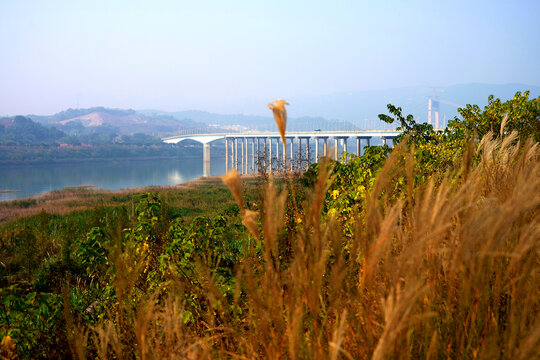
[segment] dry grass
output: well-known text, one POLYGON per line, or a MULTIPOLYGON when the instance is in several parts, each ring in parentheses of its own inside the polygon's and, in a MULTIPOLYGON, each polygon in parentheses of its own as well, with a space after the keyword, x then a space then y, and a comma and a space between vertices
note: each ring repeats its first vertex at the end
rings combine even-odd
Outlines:
MULTIPOLYGON (((65 188, 64 190, 41 194, 35 198, 0 202, 0 224, 22 217, 26 217, 38 214, 43 210, 50 214, 60 215, 82 210, 92 209, 98 206, 116 206, 130 204, 130 196, 138 193, 153 192, 157 192, 169 195, 172 199, 171 204, 175 206, 194 206, 190 202, 191 197, 197 197, 197 190, 206 187, 218 187, 223 185, 220 177, 211 177, 207 178, 202 178, 180 184, 176 186, 169 186, 132 188, 115 191, 111 191, 94 189, 86 185, 82 187, 75 187, 65 188)), ((245 178, 250 181, 250 177, 245 178)))
MULTIPOLYGON (((206 290, 198 295, 201 301, 219 305, 209 307, 204 319, 188 326, 182 323, 182 295, 188 285, 171 272, 171 289, 158 301, 159 294, 150 294, 131 312, 120 312, 119 318, 106 321, 90 332, 100 358, 182 359, 217 358, 259 359, 443 359, 532 359, 540 355, 540 161, 538 143, 516 144, 514 136, 500 140, 483 140, 477 150, 482 159, 478 165, 471 164, 469 156, 437 186, 433 181, 409 188, 402 201, 385 198, 392 188, 392 175, 403 174, 412 185, 414 161, 405 148, 399 147, 392 153, 364 206, 365 212, 357 216, 353 239, 344 238, 335 218, 321 219, 321 209, 329 182, 329 173, 321 173, 315 189, 296 215, 299 219, 293 233, 292 252, 289 258, 282 259, 279 248, 286 226, 284 218, 287 194, 277 189, 271 181, 267 184, 261 213, 244 211, 245 222, 262 246, 262 252, 257 252, 257 240, 237 268, 237 295, 232 303, 221 296, 212 280, 212 269, 200 269, 200 282, 206 290), (129 339, 130 349, 122 348, 122 339, 129 339), (403 156, 410 167, 401 167, 403 156), (243 312, 230 312, 231 307, 243 312)), ((127 294, 131 286, 130 276, 118 279, 118 293, 127 294)), ((237 196, 239 178, 231 174, 228 180, 237 196)), ((118 262, 135 262, 134 257, 118 256, 118 262)), ((81 336, 73 342, 85 342, 86 336, 81 336)))
POLYGON ((279 99, 275 100, 268 104, 268 109, 272 110, 274 118, 282 139, 283 144, 286 149, 286 141, 285 137, 287 120, 287 112, 285 106, 290 104, 283 99, 279 99))

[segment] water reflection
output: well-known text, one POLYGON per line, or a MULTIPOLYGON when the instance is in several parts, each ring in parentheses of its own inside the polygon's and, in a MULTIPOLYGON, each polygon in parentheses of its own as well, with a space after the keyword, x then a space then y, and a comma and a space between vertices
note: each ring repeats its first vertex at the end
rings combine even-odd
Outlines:
POLYGON ((168 173, 168 182, 171 183, 176 184, 181 183, 186 181, 184 177, 181 175, 179 171, 175 170, 168 173))
MULTIPOLYGON (((0 200, 6 200, 29 197, 45 192, 63 189, 64 187, 84 185, 93 185, 101 189, 116 190, 124 188, 138 187, 154 185, 174 185, 197 178, 203 175, 203 168, 202 159, 194 158, 172 160, 144 160, 109 162, 86 162, 74 164, 56 164, 0 167, 0 190, 19 190, 19 192, 7 193, 0 193, 0 200)), ((222 175, 225 171, 224 158, 212 158, 211 169, 211 175, 222 175)))

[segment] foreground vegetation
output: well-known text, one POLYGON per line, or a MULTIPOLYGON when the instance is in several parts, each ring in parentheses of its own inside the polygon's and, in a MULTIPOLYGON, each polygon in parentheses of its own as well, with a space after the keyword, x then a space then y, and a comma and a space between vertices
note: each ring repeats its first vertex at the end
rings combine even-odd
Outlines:
MULTIPOLYGON (((0 224, 20 218, 9 226, 27 227, 36 219, 30 216, 39 214, 43 212, 60 218, 65 215, 68 222, 78 216, 84 216, 84 221, 88 222, 91 216, 98 218, 103 215, 92 214, 98 211, 112 211, 118 208, 125 208, 133 211, 140 195, 147 193, 155 193, 170 207, 174 209, 174 216, 182 216, 184 220, 189 221, 198 216, 215 216, 224 212, 230 212, 237 207, 232 196, 219 177, 212 177, 194 180, 175 186, 155 186, 112 191, 97 189, 92 186, 78 186, 42 194, 34 198, 0 202, 0 224)), ((257 179, 246 179, 251 184, 257 179)))
MULTIPOLYGON (((389 105, 390 115, 381 115, 382 121, 399 122, 405 132, 394 149, 370 146, 360 158, 350 155, 347 164, 325 160, 302 175, 286 174, 278 181, 262 177, 260 185, 246 186, 234 171, 223 178, 237 204, 215 214, 187 219, 162 195, 147 193, 130 198, 130 204, 56 217, 46 213, 2 225, 0 252, 2 277, 0 331, 2 356, 28 358, 272 358, 358 358, 362 359, 413 358, 480 358, 531 359, 540 354, 540 176, 540 151, 538 143, 539 100, 519 94, 507 103, 493 101, 482 111, 462 110, 462 117, 442 133, 401 114, 401 109, 389 105)), ((285 127, 283 102, 274 108, 280 128, 285 127)))

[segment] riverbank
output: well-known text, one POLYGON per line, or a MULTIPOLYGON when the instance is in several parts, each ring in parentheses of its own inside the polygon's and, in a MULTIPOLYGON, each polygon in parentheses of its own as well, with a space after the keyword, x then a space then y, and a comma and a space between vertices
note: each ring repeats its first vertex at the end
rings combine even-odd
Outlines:
MULTIPOLYGON (((182 158, 177 159, 153 160, 132 159, 124 161, 84 162, 65 164, 33 165, 0 167, 0 189, 19 190, 19 192, 0 194, 0 202, 18 199, 22 200, 36 197, 44 193, 84 184, 93 185, 98 189, 117 191, 124 189, 151 186, 172 186, 195 179, 203 175, 202 158, 182 158)), ((222 175, 225 171, 225 160, 214 157, 211 168, 211 175, 222 175)))
MULTIPOLYGON (((91 184, 80 187, 68 187, 62 190, 45 193, 32 198, 0 202, 0 225, 18 218, 33 216, 43 211, 49 214, 62 215, 77 211, 89 210, 98 207, 109 207, 132 206, 135 194, 154 192, 166 198, 170 205, 178 207, 183 216, 190 218, 202 214, 213 216, 229 206, 235 206, 233 198, 219 176, 203 177, 193 180, 184 182, 174 186, 154 186, 130 188, 119 190, 107 190, 95 189, 91 184)), ((257 179, 253 176, 244 176, 246 182, 253 185, 257 179)))

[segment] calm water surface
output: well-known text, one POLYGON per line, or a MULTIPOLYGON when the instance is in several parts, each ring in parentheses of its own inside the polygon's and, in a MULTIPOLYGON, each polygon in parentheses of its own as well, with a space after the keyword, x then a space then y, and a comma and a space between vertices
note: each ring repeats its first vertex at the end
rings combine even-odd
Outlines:
MULTIPOLYGON (((189 159, 163 160, 136 160, 112 162, 83 162, 75 164, 56 164, 38 165, 0 166, 0 190, 18 190, 18 192, 6 193, 0 193, 0 201, 31 197, 46 192, 63 189, 65 187, 84 185, 93 185, 100 189, 113 190, 154 185, 174 185, 197 178, 203 175, 203 168, 202 159, 196 158, 189 159)), ((222 175, 225 171, 225 159, 217 157, 211 159, 211 175, 222 175)))

